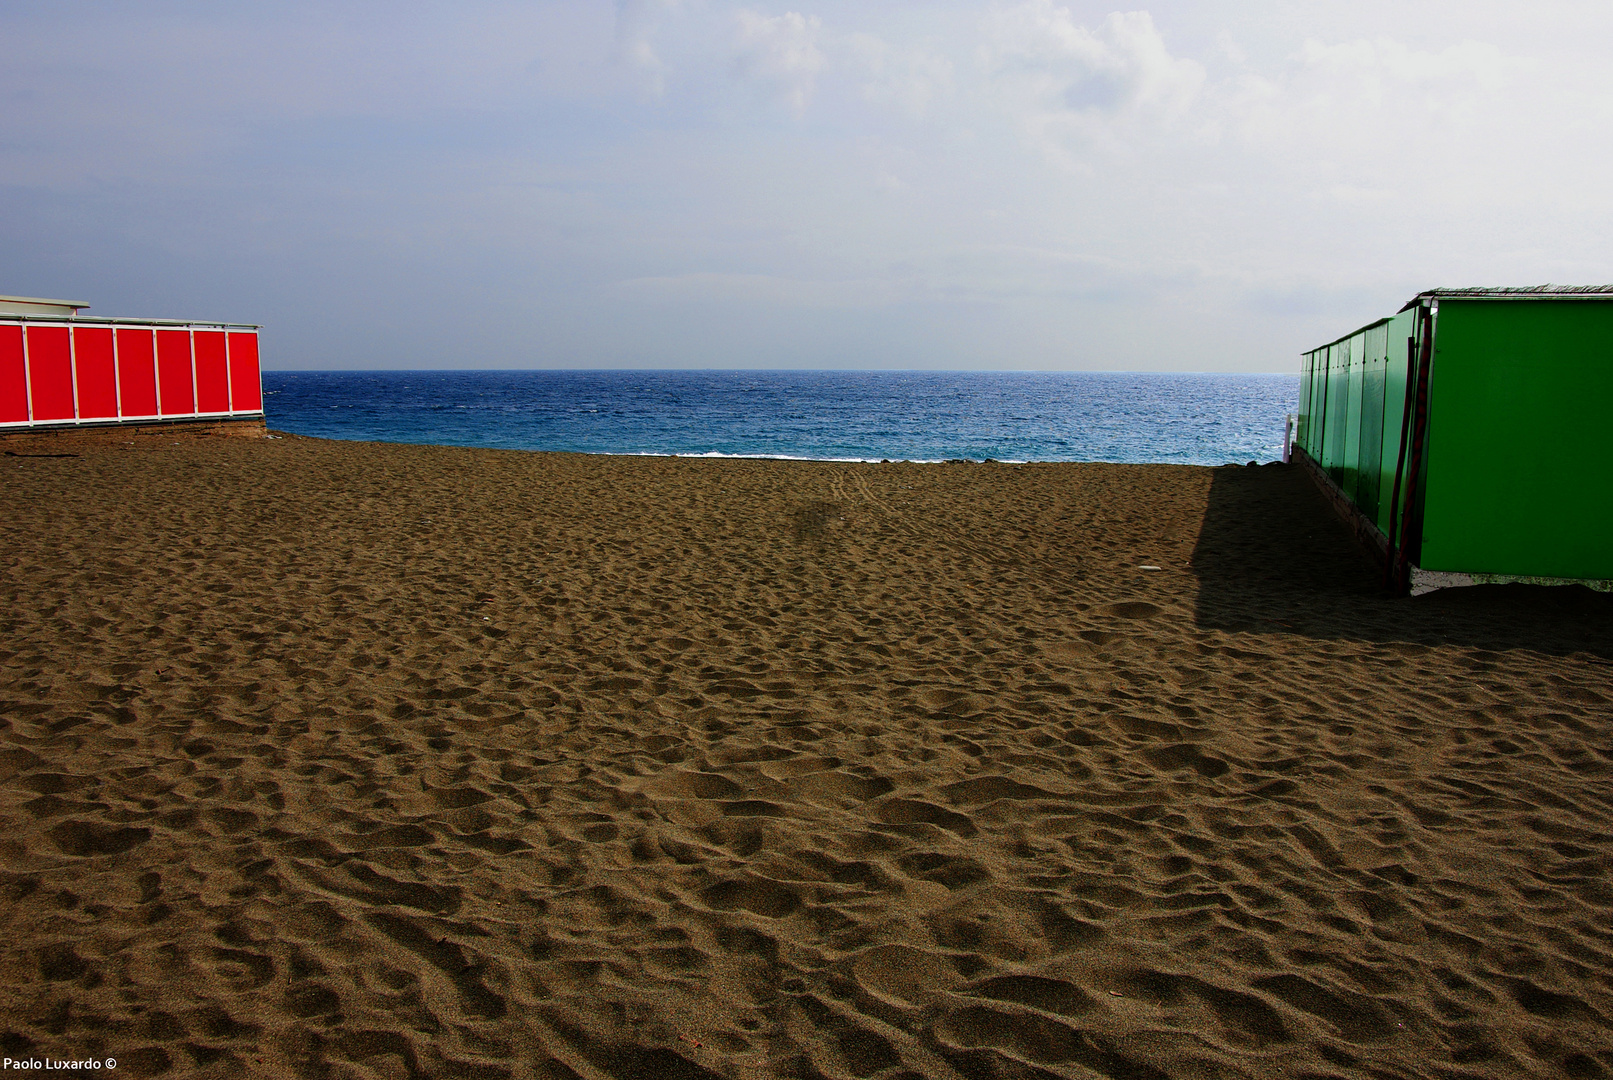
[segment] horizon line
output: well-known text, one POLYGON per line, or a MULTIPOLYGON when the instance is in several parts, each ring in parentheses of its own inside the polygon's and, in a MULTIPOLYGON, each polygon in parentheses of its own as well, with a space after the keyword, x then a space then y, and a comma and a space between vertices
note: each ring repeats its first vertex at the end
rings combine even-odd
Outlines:
POLYGON ((272 367, 264 366, 263 374, 329 373, 355 374, 362 373, 418 373, 422 374, 532 372, 573 373, 732 373, 740 374, 789 373, 955 374, 1120 375, 1191 375, 1300 376, 1300 371, 1224 371, 1140 369, 1008 369, 986 368, 817 368, 791 367, 753 368, 723 367, 695 368, 660 367, 608 367, 586 368, 546 367, 527 368, 513 367, 479 368, 400 368, 272 367))

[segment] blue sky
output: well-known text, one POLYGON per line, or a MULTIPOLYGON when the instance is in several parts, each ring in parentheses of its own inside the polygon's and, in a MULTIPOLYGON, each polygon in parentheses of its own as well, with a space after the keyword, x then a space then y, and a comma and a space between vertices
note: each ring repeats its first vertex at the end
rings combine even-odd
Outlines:
POLYGON ((1135 8, 1063 2, 734 4, 708 0, 620 0, 616 3, 135 3, 0 7, 8 60, 0 70, 0 292, 90 300, 93 314, 211 318, 264 323, 266 365, 279 368, 620 367, 1296 370, 1298 352, 1388 312, 1426 286, 1613 282, 1607 177, 1613 174, 1613 5, 1594 3, 1171 2, 1135 8))

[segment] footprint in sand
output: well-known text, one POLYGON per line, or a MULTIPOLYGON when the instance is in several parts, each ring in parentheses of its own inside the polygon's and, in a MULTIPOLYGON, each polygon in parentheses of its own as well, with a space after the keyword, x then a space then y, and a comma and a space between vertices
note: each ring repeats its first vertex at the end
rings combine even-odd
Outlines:
POLYGON ((747 790, 729 778, 713 773, 672 770, 658 777, 646 786, 646 791, 655 796, 678 799, 713 800, 733 800, 742 798, 747 790))
POLYGON ((1195 743, 1178 743, 1160 748, 1144 751, 1143 757, 1158 768, 1170 771, 1191 768, 1200 775, 1209 778, 1220 777, 1231 769, 1227 762, 1203 753, 1195 743))
POLYGON ((903 1007, 921 1006, 939 998, 962 982, 962 978, 950 962, 940 955, 902 945, 886 945, 867 949, 856 955, 851 964, 852 975, 860 986, 875 997, 903 1007))
POLYGON ((148 841, 152 835, 150 829, 144 828, 112 826, 90 821, 68 820, 52 828, 49 833, 64 854, 83 857, 120 854, 148 841))
POLYGON ((751 877, 743 879, 720 882, 704 890, 700 897, 707 906, 720 911, 731 911, 741 909, 769 918, 782 918, 791 914, 801 907, 801 898, 794 890, 780 883, 760 878, 751 877))
POLYGON ((961 837, 972 837, 978 831, 969 817, 922 801, 902 799, 890 799, 879 805, 876 811, 877 820, 886 824, 897 825, 929 824, 950 831, 961 837))
POLYGON ((1142 601, 1113 603, 1103 609, 1106 613, 1119 618, 1134 620, 1142 620, 1151 618, 1159 614, 1163 610, 1157 605, 1142 601))

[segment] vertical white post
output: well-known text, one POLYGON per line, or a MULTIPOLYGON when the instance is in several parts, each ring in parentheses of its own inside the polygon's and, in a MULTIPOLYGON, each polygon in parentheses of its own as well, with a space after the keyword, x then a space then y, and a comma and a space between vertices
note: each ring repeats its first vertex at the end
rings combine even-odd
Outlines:
POLYGON ((156 328, 152 327, 146 332, 150 333, 153 355, 153 370, 157 411, 157 415, 160 420, 163 414, 162 390, 160 372, 160 366, 158 352, 159 344, 155 336, 156 328))
POLYGON ((78 374, 76 364, 76 329, 69 325, 69 346, 70 376, 73 390, 74 412, 75 422, 81 420, 79 400, 78 374))
POLYGON ((23 351, 25 384, 28 412, 28 422, 30 426, 34 423, 34 410, 32 398, 31 367, 28 344, 28 325, 25 321, 19 323, 23 338, 23 351))
POLYGON ((123 416, 121 393, 121 374, 118 350, 118 334, 117 327, 114 323, 109 329, 112 336, 112 355, 114 367, 115 404, 117 416, 120 420, 123 416))
POLYGON ((233 382, 230 349, 230 334, 227 327, 222 329, 226 351, 226 387, 227 393, 226 412, 231 415, 235 413, 233 398, 233 382))
POLYGON ((197 372, 194 335, 194 326, 188 326, 187 331, 189 340, 191 371, 192 376, 193 414, 199 414, 199 388, 197 382, 197 372))

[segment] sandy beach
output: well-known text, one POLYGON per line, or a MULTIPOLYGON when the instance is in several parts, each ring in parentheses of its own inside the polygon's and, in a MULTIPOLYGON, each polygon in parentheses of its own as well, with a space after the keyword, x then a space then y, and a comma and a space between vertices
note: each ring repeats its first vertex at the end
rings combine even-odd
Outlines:
POLYGON ((117 1058, 116 1076, 587 1078, 1117 1078, 1601 1077, 1613 1070, 1613 598, 1578 588, 1479 587, 1390 602, 1377 596, 1373 568, 1303 475, 1288 466, 928 465, 597 457, 284 439, 84 447, 77 457, 0 456, 0 1054, 13 1059, 117 1058))

